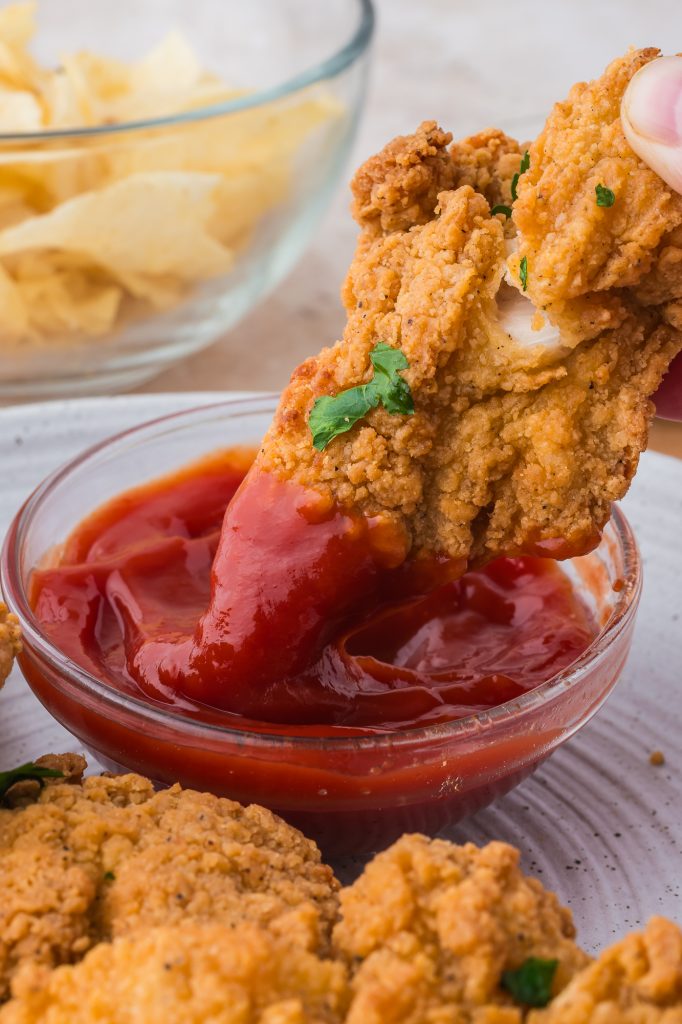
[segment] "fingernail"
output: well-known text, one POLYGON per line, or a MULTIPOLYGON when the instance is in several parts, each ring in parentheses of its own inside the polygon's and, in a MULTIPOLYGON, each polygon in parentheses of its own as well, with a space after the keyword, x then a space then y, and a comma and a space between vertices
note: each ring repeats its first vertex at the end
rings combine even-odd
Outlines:
POLYGON ((678 145, 682 143, 682 57, 661 57, 642 67, 629 83, 623 102, 631 126, 636 133, 653 141, 669 145, 678 145))

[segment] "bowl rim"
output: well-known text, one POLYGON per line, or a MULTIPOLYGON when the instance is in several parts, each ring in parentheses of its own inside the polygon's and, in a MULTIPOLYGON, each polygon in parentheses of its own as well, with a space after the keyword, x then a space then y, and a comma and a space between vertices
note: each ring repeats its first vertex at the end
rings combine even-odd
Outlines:
POLYGON ((350 37, 330 56, 268 88, 254 91, 233 99, 200 107, 195 109, 154 118, 126 121, 111 125, 103 125, 46 129, 41 131, 0 133, 0 145, 10 142, 23 143, 110 136, 130 132, 202 121, 242 111, 273 102, 300 91, 323 80, 336 77, 357 60, 368 48, 373 36, 376 22, 374 0, 353 0, 358 12, 358 19, 350 37))
POLYGON ((73 687, 100 704, 98 711, 109 709, 150 722, 197 741, 202 735, 214 741, 219 737, 260 747, 281 746, 346 750, 373 749, 383 746, 391 748, 492 732, 499 726, 508 725, 551 702, 555 698, 579 686, 634 618, 642 589, 642 565, 637 542, 628 520, 617 504, 612 506, 611 524, 623 558, 622 585, 610 616, 588 648, 576 661, 534 689, 496 707, 444 723, 357 736, 292 735, 274 724, 269 732, 265 732, 200 721, 118 691, 63 654, 41 630, 31 608, 21 575, 20 562, 22 542, 36 513, 47 503, 53 490, 100 453, 114 451, 117 446, 129 454, 132 443, 146 441, 173 429, 182 429, 183 421, 193 422, 205 416, 227 418, 274 412, 279 396, 270 392, 258 392, 167 413, 103 439, 56 469, 34 489, 15 516, 7 532, 0 555, 0 586, 10 611, 19 617, 25 647, 49 664, 59 682, 52 684, 60 692, 73 687))

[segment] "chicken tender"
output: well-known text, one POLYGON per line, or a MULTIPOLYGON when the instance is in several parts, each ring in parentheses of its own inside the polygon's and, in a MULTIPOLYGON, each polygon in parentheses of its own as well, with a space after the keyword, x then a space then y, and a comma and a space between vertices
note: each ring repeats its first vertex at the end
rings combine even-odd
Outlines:
POLYGON ((682 931, 673 923, 662 918, 653 918, 642 933, 630 935, 603 953, 597 961, 577 975, 564 991, 555 998, 547 1009, 529 1014, 528 1024, 682 1024, 682 931))
POLYGON ((94 1024, 95 1020, 109 1024, 207 1024, 340 1024, 347 997, 346 972, 340 963, 320 960, 314 953, 282 940, 251 924, 243 923, 231 928, 224 924, 191 923, 148 930, 141 934, 98 945, 78 965, 61 967, 47 974, 35 969, 23 977, 17 998, 0 1009, 0 1024, 94 1024))
POLYGON ((9 613, 6 605, 0 600, 0 689, 8 677, 13 665, 14 657, 20 652, 21 644, 19 623, 15 615, 9 613))
POLYGON ((49 966, 76 961, 95 943, 153 926, 205 921, 232 926, 245 919, 284 932, 291 943, 307 942, 312 928, 322 949, 336 914, 336 882, 330 869, 321 863, 317 846, 264 808, 239 804, 176 786, 156 794, 150 781, 135 775, 87 778, 81 785, 55 784, 45 787, 36 802, 15 810, 0 810, 0 871, 3 877, 0 904, 0 1000, 9 994, 10 984, 19 969, 35 964, 49 966))
POLYGON ((320 491, 340 504, 396 525, 407 550, 434 552, 477 564, 503 554, 522 552, 564 555, 592 548, 610 515, 611 504, 625 494, 646 444, 653 407, 649 399, 682 344, 678 298, 682 295, 682 264, 677 257, 682 201, 630 151, 618 119, 618 104, 631 75, 657 51, 642 51, 615 62, 597 82, 575 87, 566 103, 557 106, 530 152, 530 169, 520 176, 512 221, 491 215, 489 201, 512 201, 511 178, 520 170, 519 145, 494 129, 447 149, 450 137, 428 122, 412 137, 398 138, 359 171, 353 186, 355 213, 363 232, 342 293, 349 318, 342 341, 304 363, 294 374, 257 460, 257 467, 320 491), (379 405, 319 451, 313 446, 308 418, 315 399, 367 383, 373 373, 370 355, 379 341, 401 350, 409 365, 403 374, 414 400, 414 415, 398 415, 379 405), (612 209, 597 205, 596 187, 601 182, 617 196, 612 209), (454 188, 441 190, 432 218, 433 190, 450 177, 445 158, 451 162, 454 188))
POLYGON ((442 840, 430 841, 419 835, 406 836, 373 859, 359 879, 341 894, 341 920, 333 932, 336 951, 353 967, 353 999, 346 1024, 421 1024, 427 1020, 436 1024, 521 1024, 522 1012, 501 985, 502 971, 516 969, 529 957, 558 958, 559 964, 553 984, 558 992, 589 960, 575 944, 571 914, 535 880, 524 877, 520 870, 518 850, 496 841, 481 849, 469 844, 459 847, 442 840))

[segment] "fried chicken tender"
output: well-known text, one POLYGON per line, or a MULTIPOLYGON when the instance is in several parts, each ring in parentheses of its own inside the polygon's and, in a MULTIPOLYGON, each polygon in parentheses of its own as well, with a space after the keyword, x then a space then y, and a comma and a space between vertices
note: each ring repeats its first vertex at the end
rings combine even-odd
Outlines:
POLYGON ((290 942, 307 945, 313 928, 323 949, 336 913, 336 882, 330 869, 322 864, 317 846, 267 810, 257 806, 243 807, 232 801, 178 787, 155 793, 150 781, 135 775, 87 778, 81 785, 66 784, 46 786, 35 803, 20 809, 0 810, 0 872, 3 878, 0 905, 0 1000, 7 997, 12 980, 20 970, 35 965, 51 966, 75 961, 98 941, 136 933, 151 926, 214 921, 230 927, 246 919, 285 934, 290 942))
POLYGON ((538 881, 524 877, 520 870, 518 850, 496 841, 480 849, 471 844, 463 846, 407 834, 388 850, 375 857, 358 880, 341 894, 341 920, 334 930, 334 947, 353 969, 353 998, 346 1024, 520 1024, 523 1013, 501 986, 502 971, 519 967, 529 956, 556 958, 559 963, 554 983, 558 992, 589 960, 575 944, 571 914, 538 881))
POLYGON ((320 959, 310 951, 279 939, 266 931, 246 922, 231 928, 223 924, 190 924, 151 929, 141 934, 98 945, 78 965, 61 967, 46 975, 38 970, 23 978, 17 998, 0 1009, 0 1024, 150 1024, 157 1021, 166 1024, 300 1024, 339 1024, 347 998, 346 972, 340 963, 320 959))
POLYGON ((0 689, 8 677, 13 665, 14 657, 21 651, 21 639, 18 618, 9 612, 4 602, 0 601, 0 689))
MULTIPOLYGON (((285 392, 256 464, 261 468, 329 495, 340 504, 395 522, 404 533, 406 547, 444 553, 476 564, 503 553, 534 550, 563 538, 569 551, 591 547, 610 514, 611 503, 624 495, 646 442, 653 407, 648 400, 682 343, 682 335, 669 324, 658 307, 639 305, 633 296, 615 295, 617 329, 602 329, 611 322, 611 293, 598 293, 604 308, 584 329, 582 307, 566 337, 547 339, 545 330, 534 331, 537 312, 523 295, 503 281, 507 256, 503 226, 477 188, 495 198, 506 198, 510 171, 519 154, 514 141, 492 131, 452 148, 455 179, 471 183, 440 193, 435 217, 422 224, 428 203, 409 202, 411 181, 432 183, 441 176, 448 138, 428 123, 411 139, 396 140, 355 177, 355 209, 364 230, 343 291, 349 319, 342 341, 299 366, 285 392), (413 417, 391 415, 380 406, 320 452, 313 448, 307 418, 316 397, 365 383, 371 376, 370 352, 379 340, 401 349, 410 364, 404 374, 416 402, 413 417), (509 304, 526 316, 526 336, 509 333, 509 304), (416 174, 414 157, 428 162, 423 174, 416 174), (378 180, 382 167, 391 186, 382 191, 378 180), (410 211, 415 225, 405 230, 406 211, 410 211)), ((573 151, 554 145, 550 119, 547 140, 535 143, 536 165, 555 148, 565 174, 572 175, 573 151)), ((558 294, 572 293, 573 264, 557 259, 552 277, 558 294)), ((656 175, 649 185, 666 210, 669 193, 656 175)), ((617 148, 609 160, 617 165, 621 151, 617 148)), ((611 212, 594 206, 601 217, 611 212)))
POLYGON ((552 1002, 546 1010, 531 1013, 527 1024, 682 1024, 682 931, 670 921, 656 916, 649 922, 644 932, 632 934, 606 951, 591 965, 576 976, 572 981, 552 1002))

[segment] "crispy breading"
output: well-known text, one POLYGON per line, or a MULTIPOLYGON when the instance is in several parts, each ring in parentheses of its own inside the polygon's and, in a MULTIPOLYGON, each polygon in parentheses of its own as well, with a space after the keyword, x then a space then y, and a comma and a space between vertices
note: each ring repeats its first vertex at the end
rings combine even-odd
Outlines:
POLYGON ((22 977, 17 998, 0 1009, 0 1024, 154 1024, 299 1024, 340 1024, 348 995, 346 972, 340 963, 319 959, 315 954, 251 924, 243 923, 231 928, 223 924, 189 924, 152 929, 139 935, 96 946, 78 965, 61 967, 47 974, 35 970, 22 977))
POLYGON ((545 1010, 531 1013, 527 1024, 682 1024, 682 932, 678 926, 663 918, 654 917, 643 932, 631 934, 601 954, 595 962, 576 976, 545 1010))
POLYGON ((196 921, 216 921, 230 926, 244 919, 284 931, 291 942, 308 943, 311 930, 315 931, 323 949, 336 913, 336 882, 314 844, 261 806, 243 807, 232 801, 176 787, 156 793, 149 781, 135 775, 87 778, 82 785, 62 784, 45 787, 35 804, 16 810, 0 810, 0 871, 3 877, 0 905, 0 1000, 7 996, 11 980, 19 968, 33 963, 50 966, 79 959, 93 943, 157 925, 196 921))
POLYGON ((513 222, 521 233, 519 255, 507 258, 502 217, 492 217, 484 195, 508 197, 509 175, 520 154, 515 142, 491 130, 452 148, 455 180, 471 183, 440 193, 433 218, 424 222, 432 201, 429 189, 441 174, 445 134, 436 153, 423 140, 437 138, 432 122, 422 126, 414 137, 398 138, 356 175, 356 209, 363 231, 343 292, 349 319, 342 340, 295 370, 255 466, 316 489, 343 505, 397 524, 407 549, 434 551, 475 564, 506 553, 540 550, 568 553, 593 546, 610 514, 611 503, 625 494, 646 441, 653 407, 649 399, 681 345, 678 308, 667 301, 677 293, 677 218, 682 202, 631 153, 616 118, 620 98, 642 55, 615 62, 595 84, 575 87, 567 103, 558 105, 531 151, 531 169, 521 176, 513 222), (391 415, 380 406, 320 452, 313 448, 307 419, 315 399, 367 382, 372 376, 370 353, 379 340, 402 350, 410 365, 404 373, 415 402, 414 416, 391 415), (510 294, 528 321, 530 340, 508 334, 510 294), (621 191, 612 209, 596 206, 595 183, 602 179, 621 191), (502 278, 509 271, 519 284, 520 258, 526 256, 529 293, 536 307, 502 278), (538 307, 547 305, 561 328, 561 339, 546 340, 538 307), (404 180, 429 185, 410 191, 404 180))
POLYGON ((0 689, 8 677, 13 665, 14 657, 21 651, 21 637, 18 619, 8 611, 6 604, 0 600, 0 689))
POLYGON ((674 192, 631 150, 623 131, 620 115, 621 98, 631 78, 643 66, 660 55, 657 49, 634 50, 611 63, 599 80, 575 85, 564 102, 556 104, 539 138, 530 146, 530 168, 520 179, 513 217, 521 241, 513 265, 527 258, 529 297, 567 333, 580 340, 601 327, 617 327, 632 308, 632 301, 660 305, 682 297, 682 237, 677 229, 682 222, 682 197, 674 192), (612 207, 603 207, 596 204, 596 185, 607 186, 616 196, 612 207))
MULTIPOLYGON (((454 165, 454 187, 469 185, 486 197, 491 208, 498 205, 512 207, 512 181, 515 174, 519 171, 522 158, 527 146, 521 144, 498 129, 491 128, 453 144, 450 150, 450 155, 454 165)), ((509 235, 514 233, 513 223, 505 219, 502 223, 509 226, 509 235)))
POLYGON ((351 185, 353 197, 352 212, 365 235, 373 236, 406 230, 415 225, 426 223, 433 218, 438 202, 439 193, 454 186, 455 169, 447 150, 453 136, 441 130, 434 121, 424 121, 413 135, 396 137, 378 154, 367 160, 356 173, 351 185))
POLYGON ((496 841, 480 849, 471 844, 463 846, 409 834, 372 860, 358 880, 341 893, 341 920, 334 930, 334 948, 353 967, 353 999, 346 1024, 420 1024, 426 1020, 435 1024, 519 1024, 523 1014, 500 984, 503 970, 518 968, 530 956, 558 958, 559 962, 554 984, 558 992, 589 960, 575 944, 571 914, 538 881, 525 877, 520 871, 518 850, 496 841))

